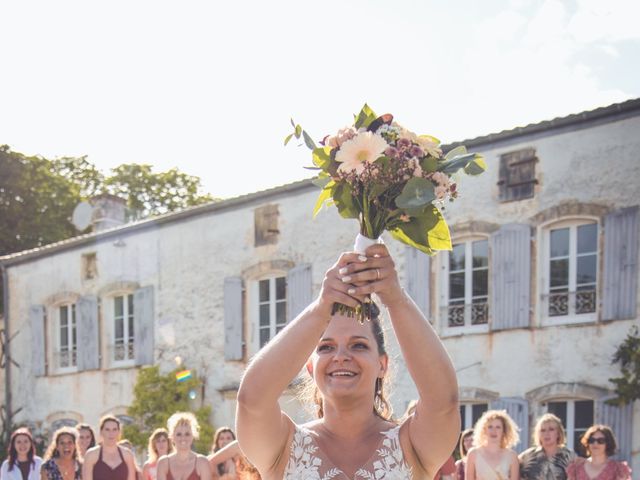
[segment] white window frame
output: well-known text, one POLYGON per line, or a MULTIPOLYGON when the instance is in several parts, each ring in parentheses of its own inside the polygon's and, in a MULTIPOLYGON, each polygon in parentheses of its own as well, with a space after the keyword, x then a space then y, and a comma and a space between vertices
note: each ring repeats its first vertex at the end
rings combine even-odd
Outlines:
POLYGON ((270 340, 276 335, 276 315, 275 284, 277 278, 284 278, 285 284, 285 325, 287 316, 286 311, 289 307, 287 279, 287 272, 271 272, 271 273, 252 280, 249 283, 248 296, 252 337, 250 342, 252 353, 256 353, 261 349, 260 342, 260 307, 259 286, 261 281, 266 280, 270 280, 270 340))
POLYGON ((600 299, 600 270, 599 265, 602 253, 600 246, 601 225, 598 218, 585 216, 549 222, 541 226, 541 262, 540 269, 542 273, 539 286, 541 294, 537 300, 540 313, 540 322, 542 327, 571 324, 592 323, 597 320, 598 310, 600 299), (579 314, 575 312, 575 294, 577 290, 576 282, 577 272, 577 228, 580 226, 595 223, 597 228, 596 273, 596 310, 592 312, 579 314), (550 291, 549 285, 550 279, 550 231, 569 227, 569 313, 566 315, 548 316, 549 306, 548 302, 550 291))
POLYGON ((77 363, 77 315, 75 302, 65 302, 55 306, 56 317, 55 328, 55 334, 54 369, 56 373, 64 373, 75 372, 78 370, 77 363), (67 339, 69 347, 70 362, 68 366, 63 367, 61 364, 62 354, 62 309, 67 308, 67 321, 69 322, 67 328, 67 339), (73 342, 74 332, 75 332, 76 341, 75 346, 73 342), (74 352, 75 350, 75 365, 73 362, 74 352))
POLYGON ((110 327, 110 331, 108 336, 109 340, 108 351, 109 364, 113 367, 123 367, 135 365, 135 322, 134 325, 134 332, 133 337, 129 338, 129 322, 134 320, 133 318, 134 312, 129 312, 129 304, 128 297, 131 296, 131 301, 133 305, 133 292, 129 291, 124 291, 113 294, 109 297, 110 309, 110 319, 109 323, 110 327), (123 298, 123 344, 125 351, 125 357, 120 360, 116 359, 116 298, 123 298), (133 354, 131 358, 127 358, 129 350, 128 346, 129 342, 133 344, 133 354))
POLYGON ((566 447, 571 450, 575 450, 576 445, 574 443, 575 421, 575 402, 580 401, 589 401, 593 402, 594 412, 594 417, 592 424, 595 422, 595 413, 596 403, 593 399, 587 398, 552 398, 545 401, 545 409, 548 413, 548 403, 563 402, 567 404, 567 412, 566 414, 567 418, 566 425, 564 425, 566 436, 566 447))
POLYGON ((473 412, 472 410, 474 405, 484 405, 487 407, 486 410, 489 410, 489 402, 479 402, 460 402, 460 407, 464 407, 464 416, 461 420, 461 430, 463 430, 474 427, 473 416, 473 412))
MULTIPOLYGON (((477 333, 487 333, 489 330, 490 312, 488 312, 488 322, 484 324, 474 325, 471 324, 471 306, 473 302, 472 276, 473 268, 472 243, 479 241, 490 241, 487 236, 476 235, 452 240, 453 245, 465 244, 465 326, 451 327, 448 322, 449 292, 449 252, 442 252, 439 259, 441 275, 440 278, 440 298, 439 319, 443 336, 450 336, 462 334, 477 333)), ((490 309, 490 285, 491 255, 490 248, 488 248, 488 262, 487 271, 488 277, 487 304, 490 309)))

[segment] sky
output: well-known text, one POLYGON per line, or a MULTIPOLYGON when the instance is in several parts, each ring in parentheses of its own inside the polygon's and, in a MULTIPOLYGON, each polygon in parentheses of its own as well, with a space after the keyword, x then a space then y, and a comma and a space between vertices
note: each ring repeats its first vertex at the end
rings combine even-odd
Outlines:
POLYGON ((366 101, 376 113, 392 113, 398 122, 417 133, 433 135, 446 144, 640 97, 640 3, 636 0, 468 0, 448 1, 418 0, 228 1, 182 0, 38 1, 0 2, 0 142, 18 152, 50 158, 85 155, 105 173, 123 163, 147 163, 160 172, 174 167, 202 179, 203 189, 215 197, 229 198, 312 177, 310 151, 293 143, 285 148, 282 140, 291 131, 290 118, 301 124, 316 141, 348 124, 366 101))

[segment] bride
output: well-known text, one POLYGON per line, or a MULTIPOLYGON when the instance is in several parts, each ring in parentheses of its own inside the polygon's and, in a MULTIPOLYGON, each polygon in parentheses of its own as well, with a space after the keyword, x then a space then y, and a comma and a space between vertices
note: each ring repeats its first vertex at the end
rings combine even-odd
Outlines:
POLYGON ((371 479, 382 480, 431 479, 449 456, 456 443, 460 429, 455 372, 447 353, 430 324, 400 286, 394 262, 383 243, 368 247, 365 255, 345 252, 326 273, 318 298, 257 354, 247 369, 238 392, 237 433, 241 450, 257 468, 264 480, 297 479, 371 479), (354 319, 331 311, 334 302, 353 307, 369 300, 368 294, 376 293, 386 308, 408 369, 415 383, 419 396, 415 412, 400 424, 392 420, 384 389, 389 360, 379 319, 375 318, 361 325, 354 319), (297 425, 279 408, 278 399, 304 365, 317 388, 317 405, 318 419, 303 425, 297 425))

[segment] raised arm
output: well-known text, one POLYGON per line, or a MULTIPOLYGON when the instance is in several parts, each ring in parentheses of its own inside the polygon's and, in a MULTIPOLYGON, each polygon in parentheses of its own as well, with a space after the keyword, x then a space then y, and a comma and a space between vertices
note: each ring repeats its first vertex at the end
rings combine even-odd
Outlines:
MULTIPOLYGON (((293 430, 293 423, 281 410, 278 403, 279 397, 306 363, 330 320, 333 302, 337 302, 354 307, 358 305, 358 300, 346 293, 350 286, 340 281, 338 271, 351 262, 367 262, 366 257, 351 253, 342 255, 336 264, 327 272, 318 298, 261 350, 247 368, 239 389, 236 422, 238 440, 243 452, 262 474, 273 471, 285 459, 284 450, 293 430)), ((365 300, 362 295, 359 300, 365 300)))
POLYGON ((370 260, 364 264, 349 266, 348 276, 359 285, 356 290, 357 295, 376 293, 382 302, 386 306, 408 370, 417 388, 419 396, 415 412, 409 419, 408 430, 411 444, 420 462, 427 472, 433 476, 451 454, 457 440, 460 430, 457 380, 452 362, 434 330, 416 305, 400 286, 394 262, 384 245, 378 244, 370 247, 365 251, 370 260), (359 284, 367 279, 370 283, 364 285, 359 284))
POLYGON ((242 454, 237 440, 234 440, 221 449, 216 452, 211 454, 207 457, 211 466, 212 470, 215 470, 217 465, 235 457, 242 454))

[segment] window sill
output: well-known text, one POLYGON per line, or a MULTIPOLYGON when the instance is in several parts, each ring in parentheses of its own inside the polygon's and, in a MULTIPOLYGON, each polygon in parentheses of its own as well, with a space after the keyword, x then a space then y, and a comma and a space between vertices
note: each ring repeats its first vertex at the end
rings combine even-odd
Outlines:
POLYGON ((136 367, 135 360, 128 360, 124 361, 113 361, 108 365, 107 369, 111 370, 116 369, 120 369, 131 368, 136 367))
POLYGON ((577 315, 568 315, 549 317, 543 317, 540 322, 540 327, 544 328, 547 327, 552 327, 568 325, 593 324, 597 322, 597 315, 594 311, 594 313, 583 314, 577 315))
POLYGON ((457 336, 477 334, 484 334, 489 333, 489 324, 483 324, 481 325, 466 326, 454 327, 446 327, 442 328, 440 333, 442 338, 454 337, 457 336))

